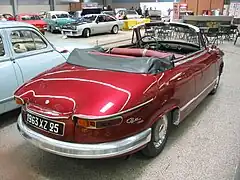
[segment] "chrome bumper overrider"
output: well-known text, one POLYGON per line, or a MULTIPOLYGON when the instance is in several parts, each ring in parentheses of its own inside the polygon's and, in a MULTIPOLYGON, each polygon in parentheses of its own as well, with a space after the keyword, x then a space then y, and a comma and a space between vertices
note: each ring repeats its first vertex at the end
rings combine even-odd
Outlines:
POLYGON ((36 146, 46 151, 59 155, 67 157, 78 158, 91 159, 106 158, 113 157, 125 154, 133 151, 139 148, 148 143, 151 139, 151 128, 148 129, 140 133, 130 137, 120 140, 112 142, 105 143, 91 144, 82 144, 65 142, 53 139, 42 135, 30 129, 23 123, 21 114, 18 119, 18 124, 17 122, 18 129, 24 138, 26 139, 36 146))

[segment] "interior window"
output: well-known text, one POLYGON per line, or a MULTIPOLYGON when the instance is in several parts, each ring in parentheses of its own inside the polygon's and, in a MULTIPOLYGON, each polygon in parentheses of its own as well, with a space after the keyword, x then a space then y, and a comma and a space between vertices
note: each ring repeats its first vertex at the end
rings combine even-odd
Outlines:
POLYGON ((19 30, 15 31, 12 31, 11 36, 12 46, 15 53, 23 53, 31 51, 43 49, 47 47, 47 44, 43 41, 41 37, 34 32, 29 30, 19 30))
POLYGON ((0 37, 0 56, 4 56, 5 54, 4 45, 3 44, 2 37, 0 37))

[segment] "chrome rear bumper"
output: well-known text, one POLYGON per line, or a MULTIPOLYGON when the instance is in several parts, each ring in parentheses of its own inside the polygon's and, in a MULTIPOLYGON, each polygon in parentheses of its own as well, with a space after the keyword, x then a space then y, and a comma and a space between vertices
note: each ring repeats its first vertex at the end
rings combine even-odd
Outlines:
POLYGON ((46 151, 59 155, 67 157, 75 158, 92 159, 96 159, 114 157, 129 153, 143 146, 148 143, 151 139, 151 128, 148 129, 140 133, 130 137, 120 140, 112 142, 105 143, 91 144, 82 144, 65 142, 53 139, 42 135, 30 129, 23 123, 21 114, 18 119, 17 125, 19 130, 23 137, 36 146, 46 151))

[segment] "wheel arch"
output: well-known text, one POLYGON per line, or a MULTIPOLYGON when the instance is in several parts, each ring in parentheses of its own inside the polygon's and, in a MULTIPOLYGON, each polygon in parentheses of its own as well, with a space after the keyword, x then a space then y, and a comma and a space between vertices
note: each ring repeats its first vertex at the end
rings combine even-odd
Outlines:
POLYGON ((224 62, 222 61, 219 68, 219 74, 221 75, 223 72, 224 62))
POLYGON ((154 115, 152 115, 149 126, 150 128, 159 118, 160 117, 166 114, 167 114, 168 119, 169 118, 171 126, 172 125, 178 125, 180 122, 180 107, 178 105, 174 104, 169 104, 164 106, 167 108, 162 109, 162 107, 159 108, 154 115))

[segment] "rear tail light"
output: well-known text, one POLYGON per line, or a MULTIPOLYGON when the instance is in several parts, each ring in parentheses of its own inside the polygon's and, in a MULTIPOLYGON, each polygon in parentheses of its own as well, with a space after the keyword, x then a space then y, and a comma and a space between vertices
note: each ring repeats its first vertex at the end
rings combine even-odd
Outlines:
POLYGON ((77 118, 77 125, 90 129, 99 129, 115 126, 120 125, 124 119, 120 116, 116 117, 107 119, 99 120, 89 120, 77 118))
POLYGON ((15 100, 16 104, 20 105, 24 105, 25 104, 23 99, 19 98, 20 97, 15 97, 15 100))

